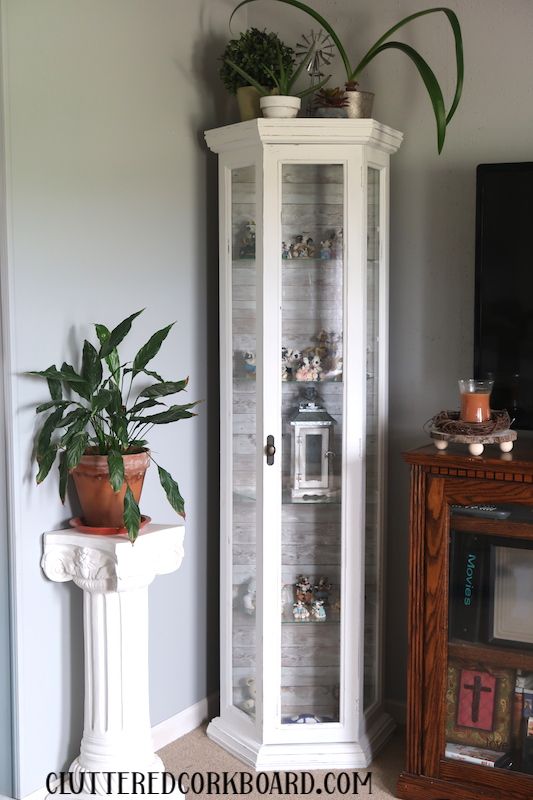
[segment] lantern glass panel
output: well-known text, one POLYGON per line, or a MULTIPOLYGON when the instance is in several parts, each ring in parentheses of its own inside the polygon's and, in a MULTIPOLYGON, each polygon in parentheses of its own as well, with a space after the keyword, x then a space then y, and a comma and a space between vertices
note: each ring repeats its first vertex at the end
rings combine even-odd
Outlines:
POLYGON ((340 163, 283 163, 282 168, 282 239, 280 246, 282 285, 282 343, 281 366, 282 396, 282 609, 281 644, 281 723, 324 723, 340 721, 340 625, 342 516, 341 480, 344 392, 342 363, 344 288, 344 166, 340 163))
POLYGON ((255 167, 250 166, 232 169, 231 175, 232 225, 232 262, 231 266, 232 316, 231 320, 233 373, 231 407, 233 408, 232 421, 232 472, 233 492, 232 515, 232 573, 233 595, 232 622, 232 689, 234 705, 253 718, 255 714, 256 643, 255 589, 256 571, 256 420, 257 400, 255 367, 257 336, 256 295, 257 275, 255 245, 256 183, 255 167))

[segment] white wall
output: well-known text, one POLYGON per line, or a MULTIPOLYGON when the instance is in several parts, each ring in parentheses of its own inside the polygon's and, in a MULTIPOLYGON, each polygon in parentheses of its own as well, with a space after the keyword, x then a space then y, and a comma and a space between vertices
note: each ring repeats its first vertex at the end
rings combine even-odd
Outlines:
MULTIPOLYGON (((13 432, 12 469, 15 489, 13 542, 16 571, 18 714, 20 734, 15 792, 23 796, 43 785, 47 772, 67 767, 76 752, 82 732, 83 658, 80 591, 71 585, 51 584, 39 569, 42 532, 62 526, 72 512, 60 505, 54 478, 37 488, 30 460, 35 421, 34 404, 46 396, 46 385, 21 375, 25 371, 76 358, 78 342, 92 335, 92 322, 101 321, 112 326, 139 307, 147 310, 133 326, 129 356, 158 328, 173 320, 178 320, 156 363, 162 375, 175 379, 190 374, 190 399, 204 399, 198 418, 159 431, 151 443, 163 465, 177 477, 187 504, 186 558, 178 574, 159 578, 150 589, 151 631, 151 712, 154 725, 198 701, 217 688, 217 598, 213 591, 217 569, 216 400, 216 219, 214 162, 209 159, 201 131, 218 123, 225 106, 214 57, 225 45, 230 1, 154 0, 5 0, 2 5, 6 137, 7 141, 8 254, 3 290, 10 300, 7 318, 9 371, 13 413, 7 428, 13 432)), ((152 468, 146 482, 141 509, 159 523, 174 519, 152 468)))
MULTIPOLYGON (((401 53, 389 51, 379 55, 366 72, 360 88, 376 91, 374 117, 406 133, 403 145, 391 163, 390 435, 386 696, 395 703, 405 702, 408 487, 408 470, 401 460, 401 451, 428 441, 421 425, 440 409, 458 407, 457 378, 472 371, 473 357, 475 169, 478 162, 533 161, 533 6, 530 0, 449 0, 444 4, 458 13, 464 35, 465 83, 461 104, 451 123, 442 155, 437 155, 434 117, 423 85, 410 61, 401 53)), ((336 29, 355 64, 385 30, 410 13, 437 5, 433 0, 350 0, 308 0, 336 29)), ((394 37, 409 43, 425 55, 439 77, 449 105, 454 86, 453 39, 444 15, 430 15, 397 32, 394 37)), ((267 0, 250 4, 249 23, 275 30, 290 45, 304 32, 318 25, 298 10, 267 0)), ((338 64, 331 85, 341 82, 343 74, 338 64)), ((243 24, 236 16, 233 31, 238 32, 243 24)))

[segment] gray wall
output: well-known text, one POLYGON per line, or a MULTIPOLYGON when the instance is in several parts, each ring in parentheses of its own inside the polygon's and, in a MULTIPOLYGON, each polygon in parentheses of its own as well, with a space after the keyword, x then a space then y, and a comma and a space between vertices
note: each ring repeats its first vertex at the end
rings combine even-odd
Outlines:
MULTIPOLYGON (((31 453, 35 427, 34 405, 46 396, 46 385, 22 375, 23 371, 78 358, 77 342, 93 335, 92 322, 101 321, 112 326, 136 309, 147 308, 132 330, 130 357, 154 330, 173 320, 178 320, 155 365, 169 379, 190 375, 190 399, 205 399, 198 417, 157 433, 151 443, 162 464, 176 476, 187 502, 186 557, 179 573, 157 579, 150 591, 151 629, 151 723, 164 721, 217 689, 217 515, 216 458, 216 219, 214 162, 209 162, 201 131, 220 122, 225 99, 218 105, 215 52, 223 50, 230 2, 171 0, 7 0, 2 5, 7 160, 8 248, 4 294, 10 300, 7 314, 8 384, 14 412, 7 425, 14 438, 10 464, 14 487, 14 556, 16 560, 17 661, 19 737, 16 792, 23 796, 42 786, 48 771, 66 768, 78 748, 82 730, 83 662, 81 592, 72 585, 51 584, 40 572, 41 532, 64 526, 72 508, 61 508, 55 479, 35 487, 31 453)), ((157 522, 173 523, 174 517, 151 468, 147 477, 141 508, 157 522)), ((3 533, 0 539, 0 565, 5 563, 3 533)), ((0 711, 5 697, 2 672, 0 711)), ((6 627, 1 609, 0 637, 6 627)), ((0 714, 1 744, 5 716, 0 714)))
MULTIPOLYGON (((401 53, 390 51, 380 54, 365 72, 360 88, 376 91, 374 117, 406 133, 403 145, 391 161, 390 440, 387 610, 386 697, 394 704, 405 703, 408 482, 408 471, 401 458, 401 451, 427 442, 421 425, 438 410, 458 407, 457 378, 472 371, 473 351, 475 172, 477 163, 533 160, 533 4, 528 0, 447 0, 446 5, 458 13, 463 31, 465 56, 465 87, 460 107, 450 125, 443 153, 438 157, 433 113, 423 85, 411 62, 401 53)), ((418 0, 343 0, 333 3, 323 0, 309 2, 333 24, 355 63, 386 30, 408 14, 439 4, 418 0)), ((394 34, 424 54, 441 81, 449 105, 454 85, 453 39, 444 15, 429 15, 394 34)), ((290 45, 304 32, 317 26, 312 19, 293 8, 265 0, 250 5, 249 22, 275 30, 290 45)), ((341 82, 343 76, 338 64, 331 85, 341 82)), ((235 17, 234 31, 247 24, 235 17)))
MULTIPOLYGON (((43 785, 45 773, 68 765, 81 736, 81 597, 76 588, 49 583, 40 574, 41 532, 61 526, 71 513, 59 506, 54 481, 35 488, 29 463, 35 421, 31 406, 43 397, 43 389, 20 372, 74 356, 75 342, 90 333, 93 320, 114 323, 139 307, 147 307, 132 336, 132 352, 158 326, 177 318, 178 324, 160 357, 160 371, 172 376, 191 375, 191 398, 206 398, 199 417, 153 442, 163 462, 178 477, 188 504, 186 559, 178 574, 158 579, 151 590, 151 631, 152 721, 157 724, 216 689, 216 450, 216 177, 213 157, 207 156, 200 131, 228 121, 233 104, 222 95, 215 59, 226 39, 231 0, 7 0, 2 0, 8 216, 8 260, 3 266, 3 296, 9 299, 6 373, 13 415, 8 417, 8 435, 13 437, 9 466, 14 486, 13 556, 16 562, 18 716, 22 735, 17 743, 17 793, 23 796, 43 785)), ((388 555, 387 696, 398 704, 405 699, 407 552, 407 474, 399 452, 425 440, 421 424, 438 409, 456 405, 456 378, 471 369, 472 352, 475 165, 482 161, 533 160, 533 7, 529 0, 447 0, 461 18, 465 38, 466 82, 462 104, 451 126, 443 155, 437 156, 432 112, 413 66, 398 53, 384 53, 369 67, 363 87, 377 91, 375 117, 405 132, 405 142, 392 163, 391 244, 391 420, 388 555)), ((434 3, 408 0, 313 2, 339 28, 353 53, 365 48, 402 16, 434 3)), ((449 95, 453 86, 452 44, 444 19, 430 18, 414 23, 401 37, 428 54, 449 95)), ((278 30, 289 43, 314 24, 293 9, 261 0, 250 8, 250 22, 278 30)), ((142 507, 157 521, 173 521, 152 473, 148 478, 142 507)), ((0 686, 0 754, 9 725, 1 710, 9 694, 3 671, 0 686)), ((0 595, 0 646, 6 644, 5 605, 0 595)), ((0 565, 6 537, 0 523, 0 565)), ((244 15, 233 30, 247 25, 244 15)))

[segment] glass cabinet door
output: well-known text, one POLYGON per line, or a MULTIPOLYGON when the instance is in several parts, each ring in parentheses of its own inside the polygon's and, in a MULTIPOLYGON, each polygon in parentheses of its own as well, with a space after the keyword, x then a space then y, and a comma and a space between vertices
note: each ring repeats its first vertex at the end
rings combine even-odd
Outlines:
POLYGON ((232 414, 232 569, 233 604, 232 609, 232 664, 233 704, 255 719, 256 635, 256 417, 257 402, 256 381, 256 351, 257 335, 256 294, 257 278, 255 228, 256 206, 256 181, 255 166, 234 168, 231 173, 231 294, 232 390, 231 394, 232 414))
POLYGON ((366 306, 367 310, 366 333, 366 412, 365 479, 366 489, 365 514, 365 619, 364 642, 364 709, 368 708, 378 697, 378 652, 380 629, 379 619, 380 609, 380 531, 382 526, 381 489, 383 484, 380 431, 379 420, 384 417, 380 407, 380 362, 379 358, 380 338, 380 293, 381 287, 380 274, 381 268, 380 249, 380 170, 369 166, 367 170, 367 213, 366 306))
POLYGON ((282 165, 282 239, 280 246, 282 301, 282 333, 279 380, 282 384, 282 543, 281 720, 282 724, 338 722, 340 673, 341 521, 342 436, 344 394, 343 390, 344 184, 343 164, 286 163, 282 165))
POLYGON ((449 634, 446 700, 445 758, 453 761, 529 774, 533 772, 533 507, 499 505, 496 518, 488 506, 485 518, 468 516, 468 511, 456 506, 452 515, 449 551, 449 634))

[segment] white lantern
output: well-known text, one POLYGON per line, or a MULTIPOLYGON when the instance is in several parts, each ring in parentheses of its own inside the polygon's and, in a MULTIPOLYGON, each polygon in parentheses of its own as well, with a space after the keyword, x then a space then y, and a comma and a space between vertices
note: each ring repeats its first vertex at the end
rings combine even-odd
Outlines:
POLYGON ((316 404, 316 391, 311 400, 301 402, 297 411, 291 419, 292 449, 291 471, 292 481, 291 494, 293 499, 316 500, 334 496, 337 492, 333 485, 332 460, 335 454, 332 449, 333 429, 335 422, 325 408, 316 404))

